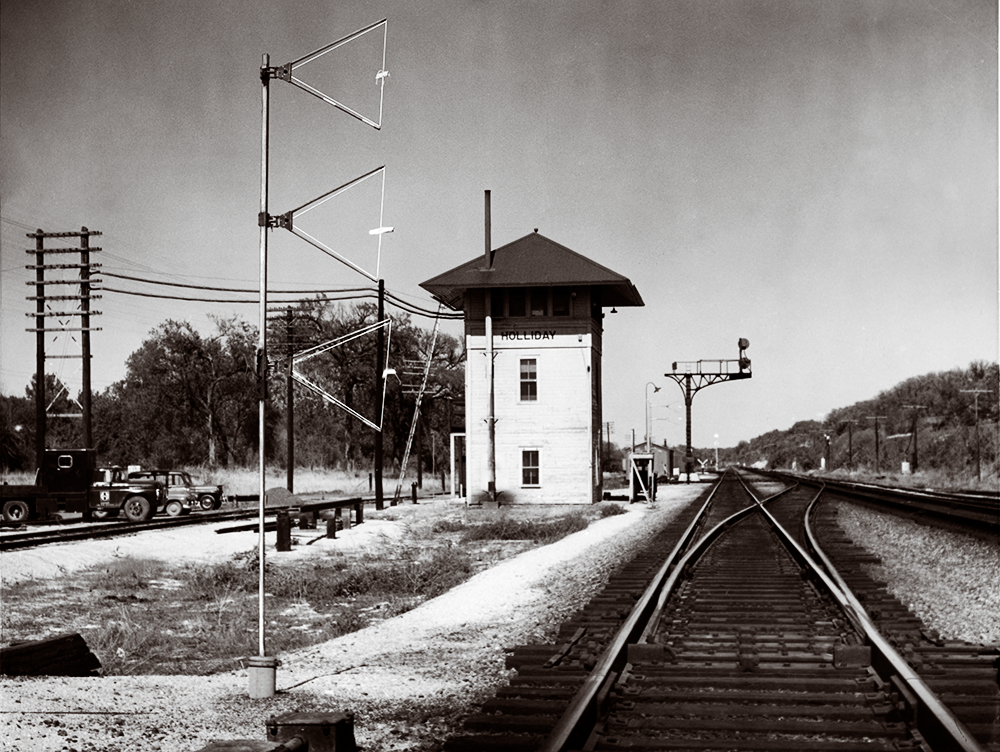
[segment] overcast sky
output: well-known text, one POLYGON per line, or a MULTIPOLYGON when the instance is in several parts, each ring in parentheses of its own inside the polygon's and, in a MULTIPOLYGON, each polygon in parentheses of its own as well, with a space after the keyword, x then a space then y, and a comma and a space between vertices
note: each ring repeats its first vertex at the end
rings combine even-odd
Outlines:
MULTIPOLYGON (((652 399, 653 437, 676 445, 684 441, 682 392, 663 375, 673 361, 736 358, 738 338, 749 338, 754 379, 711 386, 693 400, 694 445, 725 447, 871 397, 909 377, 998 359, 997 144, 997 3, 984 0, 698 0, 502 2, 264 2, 253 0, 17 0, 1 5, 0 125, 2 172, 2 335, 0 389, 22 396, 35 368, 33 327, 27 232, 96 229, 104 272, 192 285, 254 289, 258 286, 262 54, 274 65, 288 63, 385 17, 388 21, 382 130, 376 130, 286 82, 271 83, 270 212, 282 214, 384 163, 384 225, 380 274, 389 290, 427 308, 435 306, 418 284, 483 252, 483 190, 491 190, 493 247, 538 232, 633 280, 646 304, 605 317, 604 406, 616 444, 643 437, 646 382, 663 387, 652 399)), ((126 358, 166 319, 187 320, 210 332, 209 313, 258 321, 256 305, 174 301, 108 292, 94 304, 93 385, 98 392, 124 376, 126 358)), ((300 69, 296 76, 367 116, 377 119, 383 33, 379 29, 300 69)), ((365 286, 366 278, 283 230, 272 233, 268 270, 273 288, 303 290, 365 286)), ((314 210, 315 231, 340 243, 356 229, 378 227, 383 181, 379 175, 314 210)), ((107 277, 105 287, 179 296, 198 293, 107 277)), ((48 369, 79 389, 80 360, 53 359, 48 369)), ((377 241, 361 229, 351 256, 369 269, 377 241)), ((49 336, 49 353, 80 352, 75 341, 49 336)))

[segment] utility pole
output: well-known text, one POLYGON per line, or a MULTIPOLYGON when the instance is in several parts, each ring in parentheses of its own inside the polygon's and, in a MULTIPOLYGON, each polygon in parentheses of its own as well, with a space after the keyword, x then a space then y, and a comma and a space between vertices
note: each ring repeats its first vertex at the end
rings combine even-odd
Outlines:
POLYGON ((611 444, 611 432, 613 428, 613 421, 605 421, 603 425, 605 430, 602 433, 601 460, 602 468, 601 466, 602 479, 603 477, 604 467, 607 460, 607 451, 611 444))
MULTIPOLYGON (((376 510, 384 510, 383 479, 383 464, 384 458, 383 433, 380 429, 375 436, 374 459, 375 505, 376 510)), ((385 327, 379 326, 376 339, 376 388, 375 393, 378 399, 382 399, 384 390, 385 346, 385 327)), ((378 321, 380 325, 384 318, 384 280, 380 278, 378 282, 378 321)))
POLYGON ((845 423, 848 424, 849 430, 849 458, 848 465, 851 470, 853 470, 853 425, 859 421, 855 419, 849 419, 847 420, 840 421, 841 424, 845 423))
POLYGON ((281 351, 285 362, 286 411, 286 487, 289 492, 294 492, 294 470, 295 464, 294 441, 294 396, 293 385, 294 357, 296 349, 312 339, 312 337, 302 335, 298 330, 300 320, 311 323, 314 329, 318 329, 318 323, 310 317, 297 314, 295 308, 289 307, 271 309, 267 312, 272 315, 268 322, 282 323, 284 332, 282 338, 281 351))
POLYGON ((82 358, 82 415, 73 414, 62 417, 81 417, 82 444, 86 448, 92 448, 91 385, 90 315, 99 315, 101 311, 90 311, 90 300, 101 296, 93 295, 91 273, 100 264, 91 264, 90 253, 103 250, 89 245, 89 236, 103 234, 98 231, 91 231, 85 226, 78 232, 45 233, 40 229, 26 236, 35 238, 36 247, 25 252, 35 255, 35 264, 26 267, 36 271, 35 288, 35 295, 27 298, 36 302, 36 312, 27 316, 35 316, 35 327, 27 330, 36 334, 36 439, 36 467, 42 467, 44 455, 47 423, 45 385, 45 333, 50 332, 81 332, 81 355, 48 355, 49 358, 82 358), (44 248, 45 238, 80 238, 80 248, 44 248), (50 264, 45 263, 45 254, 80 253, 80 263, 50 264), (47 285, 79 285, 79 295, 51 295, 46 293, 47 285), (79 311, 45 311, 49 301, 79 301, 79 311), (46 317, 69 318, 81 316, 80 326, 46 327, 46 317), (45 270, 79 270, 79 278, 45 279, 45 270))
MULTIPOLYGON (((918 466, 918 422, 917 413, 914 411, 912 422, 913 447, 912 458, 912 465, 911 472, 916 473, 918 466)), ((919 405, 913 405, 905 404, 901 406, 905 409, 919 410, 929 408, 927 406, 919 405)))
POLYGON ((878 415, 874 416, 865 416, 869 419, 875 419, 875 449, 876 471, 877 475, 880 471, 879 435, 878 424, 879 418, 883 419, 888 416, 881 416, 878 415))
POLYGON ((719 382, 752 378, 751 362, 744 352, 749 346, 749 341, 743 337, 738 340, 739 355, 738 359, 722 360, 702 360, 691 362, 672 362, 672 372, 664 375, 678 383, 684 397, 686 410, 686 454, 684 460, 684 470, 689 483, 691 470, 694 460, 691 443, 691 408, 694 395, 703 388, 719 382), (677 373, 680 365, 681 372, 677 373))
POLYGON ((977 479, 981 481, 981 462, 980 451, 979 432, 978 409, 978 394, 983 393, 990 393, 990 391, 985 389, 969 389, 965 390, 959 390, 963 393, 974 393, 975 407, 976 454, 977 479))
MULTIPOLYGON (((496 478, 496 429, 495 406, 495 356, 492 325, 492 290, 489 286, 485 290, 485 340, 489 391, 488 400, 487 434, 488 487, 487 491, 490 502, 495 503, 497 499, 496 478)), ((482 271, 487 274, 493 271, 492 263, 491 218, 491 192, 486 189, 484 198, 485 210, 485 262, 482 271)))

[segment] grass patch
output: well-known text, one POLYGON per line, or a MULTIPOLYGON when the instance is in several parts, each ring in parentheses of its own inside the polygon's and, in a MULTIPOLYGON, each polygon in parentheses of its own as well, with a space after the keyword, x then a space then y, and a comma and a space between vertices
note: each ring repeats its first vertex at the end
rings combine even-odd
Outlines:
MULTIPOLYGON (((80 632, 102 663, 104 675, 155 674, 208 674, 235 669, 257 651, 259 559, 254 548, 212 565, 184 565, 124 556, 61 580, 30 580, 5 588, 0 641, 36 640, 66 632, 80 632)), ((369 552, 328 549, 309 559, 289 561, 267 556, 265 614, 269 650, 273 655, 323 642, 405 612, 463 582, 482 569, 535 546, 550 543, 585 528, 592 520, 625 511, 617 505, 604 504, 557 515, 520 510, 470 518, 462 511, 423 521, 416 517, 404 526, 401 539, 385 539, 369 552)))
POLYGON ((462 532, 462 540, 467 542, 489 540, 509 541, 514 540, 527 540, 545 544, 554 542, 575 532, 585 529, 590 521, 587 516, 581 513, 572 513, 555 519, 533 520, 505 514, 494 520, 469 526, 462 532))
POLYGON ((602 519, 607 517, 616 516, 629 513, 627 509, 621 505, 608 503, 599 505, 597 509, 597 516, 602 519))

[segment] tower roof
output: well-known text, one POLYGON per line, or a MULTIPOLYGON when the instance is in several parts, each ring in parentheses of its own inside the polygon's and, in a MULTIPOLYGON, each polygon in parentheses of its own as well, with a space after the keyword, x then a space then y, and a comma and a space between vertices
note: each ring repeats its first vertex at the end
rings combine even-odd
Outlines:
POLYGON ((535 232, 491 251, 491 269, 485 270, 485 257, 481 255, 419 285, 453 310, 462 310, 464 306, 464 293, 467 289, 545 286, 587 286, 600 288, 602 292, 601 301, 603 306, 644 306, 641 296, 629 279, 535 232))

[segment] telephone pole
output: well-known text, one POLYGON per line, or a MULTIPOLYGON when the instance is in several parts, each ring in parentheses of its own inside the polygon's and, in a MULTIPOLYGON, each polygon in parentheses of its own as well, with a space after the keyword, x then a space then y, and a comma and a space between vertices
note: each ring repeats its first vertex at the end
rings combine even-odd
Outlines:
POLYGON ((36 468, 42 466, 44 456, 46 432, 45 363, 45 334, 53 332, 81 332, 81 353, 77 355, 48 355, 49 358, 82 357, 81 415, 71 417, 81 417, 82 444, 86 448, 92 448, 90 332, 101 330, 90 326, 90 316, 102 313, 90 310, 90 300, 101 296, 92 294, 92 271, 101 266, 90 262, 90 253, 103 250, 89 245, 90 236, 102 235, 100 231, 90 231, 85 225, 80 231, 47 233, 39 229, 34 233, 27 233, 27 237, 35 238, 36 247, 25 252, 35 255, 35 264, 25 267, 36 271, 35 288, 35 295, 27 298, 36 302, 36 311, 25 315, 35 317, 35 327, 26 330, 36 334, 36 468), (80 238, 80 248, 44 248, 45 238, 80 238), (80 263, 46 264, 45 254, 63 254, 80 253, 80 263), (80 326, 45 326, 46 317, 69 318, 80 316, 80 326), (50 301, 78 301, 80 309, 71 311, 46 310, 50 301), (79 294, 51 295, 46 292, 48 285, 65 285, 78 286, 79 294), (78 278, 45 279, 45 270, 79 270, 78 278))
POLYGON ((985 389, 968 389, 964 390, 959 390, 963 393, 973 393, 975 401, 975 411, 976 451, 977 479, 981 481, 981 461, 980 450, 979 431, 978 408, 978 394, 983 393, 990 393, 990 391, 985 389))
MULTIPOLYGON (((914 411, 912 422, 913 447, 912 458, 912 467, 911 472, 916 473, 918 466, 918 422, 917 413, 914 411)), ((927 406, 919 405, 909 405, 905 404, 901 406, 905 409, 919 410, 929 408, 927 406)))
POLYGON ((880 415, 873 416, 865 416, 869 419, 875 419, 875 459, 876 473, 877 475, 880 471, 879 433, 878 424, 879 419, 884 419, 888 416, 880 415))

